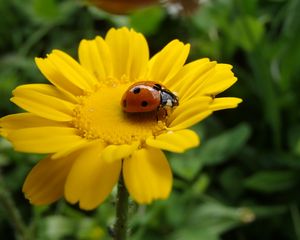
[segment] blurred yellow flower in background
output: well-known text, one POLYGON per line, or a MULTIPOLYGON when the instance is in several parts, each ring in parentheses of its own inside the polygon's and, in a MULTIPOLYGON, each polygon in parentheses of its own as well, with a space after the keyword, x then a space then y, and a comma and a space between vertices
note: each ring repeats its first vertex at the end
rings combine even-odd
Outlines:
POLYGON ((122 173, 127 190, 134 200, 142 204, 158 199, 165 199, 169 196, 172 186, 172 172, 163 150, 180 153, 199 144, 198 136, 194 131, 187 129, 210 115, 213 111, 237 107, 242 99, 230 97, 216 97, 216 95, 232 86, 237 80, 231 70, 231 65, 217 63, 205 58, 184 65, 189 53, 190 46, 174 39, 150 59, 148 45, 143 35, 127 28, 110 29, 105 38, 99 36, 92 40, 82 40, 79 47, 79 63, 62 51, 54 50, 45 58, 36 58, 36 65, 51 84, 30 84, 17 87, 13 92, 12 101, 27 112, 9 115, 0 119, 0 134, 11 141, 16 151, 49 154, 33 168, 27 177, 23 187, 23 191, 32 204, 49 204, 64 196, 67 201, 74 204, 78 202, 81 209, 93 209, 103 202, 112 190, 122 173), (154 114, 125 114, 119 101, 128 87, 137 81, 154 81, 162 84, 172 91, 178 94, 180 103, 168 117, 158 121, 154 114))

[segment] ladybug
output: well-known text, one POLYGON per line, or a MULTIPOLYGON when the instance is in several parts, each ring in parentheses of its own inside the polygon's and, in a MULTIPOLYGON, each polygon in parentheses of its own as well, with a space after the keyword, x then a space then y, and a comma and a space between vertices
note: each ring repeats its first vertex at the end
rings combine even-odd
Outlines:
POLYGON ((151 112, 154 111, 158 112, 162 110, 164 111, 165 115, 167 115, 171 112, 174 107, 179 105, 179 101, 178 97, 164 86, 156 82, 150 81, 140 81, 142 82, 137 82, 130 86, 124 94, 121 101, 121 104, 124 112, 131 113, 151 112))

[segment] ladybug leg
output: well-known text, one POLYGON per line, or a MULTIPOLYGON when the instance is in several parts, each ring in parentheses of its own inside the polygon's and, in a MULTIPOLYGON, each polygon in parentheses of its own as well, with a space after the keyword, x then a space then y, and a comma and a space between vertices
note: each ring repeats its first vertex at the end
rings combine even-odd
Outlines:
POLYGON ((157 121, 165 120, 171 113, 172 112, 172 108, 165 106, 159 106, 157 110, 156 117, 157 121))
POLYGON ((170 116, 172 112, 173 108, 172 110, 172 107, 165 107, 166 117, 170 116))
POLYGON ((159 106, 156 113, 156 117, 157 121, 161 121, 162 120, 166 117, 166 113, 164 108, 160 106, 159 106))

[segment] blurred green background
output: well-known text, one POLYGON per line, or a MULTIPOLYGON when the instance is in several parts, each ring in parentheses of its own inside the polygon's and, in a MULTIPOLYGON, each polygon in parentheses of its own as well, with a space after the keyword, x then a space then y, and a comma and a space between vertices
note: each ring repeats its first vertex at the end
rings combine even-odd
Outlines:
MULTIPOLYGON (((138 10, 127 16, 113 15, 79 1, 39 0, 1 0, 0 5, 0 97, 0 116, 21 111, 9 101, 12 90, 18 85, 26 83, 47 82, 34 64, 34 57, 43 56, 56 47, 77 58, 77 48, 81 39, 104 35, 110 27, 129 26, 145 34, 149 42, 152 54, 160 50, 166 43, 175 38, 192 44, 189 61, 203 57, 208 57, 217 61, 232 64, 239 80, 235 86, 221 95, 241 97, 245 101, 236 109, 218 112, 195 127, 202 139, 201 146, 182 154, 168 154, 175 178, 172 194, 168 200, 156 202, 148 206, 140 206, 130 202, 130 239, 137 240, 167 239, 176 240, 259 240, 278 239, 289 240, 300 239, 300 113, 299 109, 300 101, 300 0, 218 0, 204 1, 200 7, 189 15, 171 15, 166 8, 158 6, 138 10)), ((16 153, 8 142, 1 137, 0 145, 0 239, 9 239, 45 240, 76 239, 86 240, 110 239, 109 230, 114 221, 113 193, 109 199, 95 211, 85 212, 63 201, 44 207, 33 207, 24 198, 21 188, 26 175, 32 167, 42 156, 16 153)))

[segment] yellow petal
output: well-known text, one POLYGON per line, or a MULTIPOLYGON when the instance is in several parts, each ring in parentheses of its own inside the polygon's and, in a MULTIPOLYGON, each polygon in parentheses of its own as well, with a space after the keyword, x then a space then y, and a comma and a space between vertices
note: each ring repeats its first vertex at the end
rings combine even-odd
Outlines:
MULTIPOLYGON (((216 64, 216 62, 210 62, 209 59, 204 58, 196 61, 194 61, 186 65, 169 81, 169 85, 174 85, 171 89, 176 92, 180 98, 181 101, 190 99, 192 97, 191 93, 195 91, 195 89, 197 89, 201 87, 202 83, 206 78, 209 72, 210 73, 215 68, 216 64)), ((201 95, 196 95, 199 96, 201 95)))
POLYGON ((98 82, 96 78, 71 57, 65 53, 59 50, 53 50, 51 54, 48 55, 48 59, 56 66, 56 68, 60 70, 62 75, 69 79, 71 81, 82 90, 90 92, 90 91, 94 91, 96 86, 98 85, 98 82))
POLYGON ((169 196, 172 186, 172 175, 170 167, 168 162, 164 154, 161 150, 153 148, 144 148, 134 152, 131 158, 124 160, 123 165, 123 173, 125 184, 130 194, 134 200, 141 204, 145 204, 150 203, 154 200, 159 199, 165 199, 169 196))
POLYGON ((190 127, 191 126, 202 120, 208 116, 213 112, 209 109, 209 105, 212 101, 211 97, 197 97, 199 98, 194 98, 179 105, 170 116, 171 117, 167 120, 169 121, 168 127, 169 126, 168 130, 178 130, 190 127))
POLYGON ((65 181, 74 160, 74 156, 70 154, 70 156, 60 159, 57 161, 53 161, 50 156, 38 162, 38 163, 30 172, 26 178, 25 182, 22 189, 24 193, 26 198, 33 204, 40 205, 49 204, 57 200, 63 196, 64 188, 65 181))
POLYGON ((105 72, 105 76, 109 78, 110 77, 112 77, 114 72, 113 73, 114 68, 112 58, 110 49, 105 40, 101 37, 97 36, 95 39, 96 45, 98 51, 101 56, 103 67, 103 71, 105 72))
POLYGON ((185 94, 191 98, 195 96, 204 95, 216 95, 225 90, 234 84, 237 80, 234 76, 233 72, 231 71, 232 67, 231 65, 225 64, 217 64, 216 66, 200 78, 197 81, 195 85, 191 86, 191 87, 185 94))
POLYGON ((101 157, 104 161, 111 162, 118 160, 120 160, 128 157, 129 156, 138 148, 139 144, 138 142, 134 142, 134 143, 130 145, 126 144, 120 145, 110 145, 105 148, 102 153, 101 157))
POLYGON ((5 137, 3 138, 7 138, 8 132, 3 129, 0 128, 0 136, 5 137))
POLYGON ((81 141, 81 137, 76 134, 76 129, 64 127, 35 127, 33 128, 27 128, 11 131, 9 133, 7 137, 12 143, 16 151, 38 153, 52 153, 60 151, 75 144, 79 141, 81 141))
POLYGON ((121 168, 121 161, 116 161, 111 163, 101 160, 101 153, 104 147, 100 142, 96 142, 92 144, 79 155, 71 170, 66 182, 65 189, 65 196, 66 200, 73 204, 79 202, 79 207, 86 210, 90 210, 95 208, 102 202, 103 202, 117 182, 120 174, 121 168))
POLYGON ((201 92, 208 95, 213 94, 215 95, 227 89, 234 84, 237 80, 232 71, 231 72, 232 66, 228 64, 217 64, 215 68, 215 72, 213 76, 212 76, 204 82, 202 91, 201 92))
POLYGON ((44 84, 37 83, 33 84, 25 84, 18 87, 22 88, 23 90, 34 91, 39 92, 44 94, 50 96, 61 99, 67 101, 71 102, 78 103, 78 101, 77 99, 72 97, 72 95, 69 95, 64 92, 59 90, 58 88, 54 86, 49 84, 44 84))
POLYGON ((145 74, 146 70, 147 63, 149 58, 149 52, 147 43, 143 35, 132 30, 128 30, 127 28, 122 28, 118 29, 111 29, 106 35, 105 39, 110 49, 113 62, 114 70, 114 76, 120 79, 124 75, 128 76, 130 81, 134 81, 140 77, 145 74))
POLYGON ((146 140, 146 144, 151 147, 158 148, 169 151, 174 152, 182 153, 183 152, 190 148, 195 147, 199 145, 199 138, 197 134, 193 131, 192 130, 184 129, 185 130, 174 131, 176 132, 170 131, 168 132, 160 135, 156 137, 150 137, 146 140))
POLYGON ((93 73, 98 80, 103 82, 107 80, 107 78, 112 77, 113 69, 111 55, 110 51, 105 41, 100 37, 96 37, 96 39, 94 40, 82 40, 79 47, 79 58, 81 65, 87 69, 90 73, 93 73))
POLYGON ((230 97, 225 97, 221 98, 215 98, 211 104, 209 105, 209 109, 211 109, 212 111, 223 110, 221 109, 235 108, 239 105, 238 104, 242 102, 242 99, 238 98, 230 97))
POLYGON ((190 48, 189 44, 184 45, 183 43, 177 40, 173 40, 151 59, 149 63, 149 68, 148 79, 151 79, 152 81, 156 81, 164 83, 167 83, 169 79, 173 77, 182 67, 186 60, 189 53, 190 48))
POLYGON ((4 133, 5 131, 6 135, 4 136, 7 136, 8 132, 12 130, 15 130, 25 128, 39 127, 46 126, 54 126, 67 127, 66 123, 54 121, 42 118, 31 113, 20 113, 16 114, 13 114, 0 118, 0 128, 3 132, 4 133))
POLYGON ((14 97, 10 100, 22 108, 39 116, 45 118, 56 121, 70 121, 74 118, 72 117, 73 111, 75 105, 67 101, 60 98, 55 97, 53 92, 53 95, 48 95, 49 92, 52 93, 50 86, 48 90, 45 85, 39 85, 32 84, 30 85, 22 85, 16 88, 13 92, 14 97))
POLYGON ((77 151, 83 148, 84 148, 89 145, 90 141, 84 138, 80 138, 82 139, 79 139, 71 145, 69 146, 67 146, 61 150, 55 153, 50 157, 53 159, 59 159, 65 157, 73 152, 77 151))
POLYGON ((41 58, 35 58, 35 61, 39 69, 46 78, 54 85, 60 90, 67 94, 71 97, 76 101, 76 97, 75 96, 81 95, 85 92, 83 90, 73 79, 69 78, 63 74, 63 70, 56 66, 50 59, 46 58, 45 59, 41 58))

